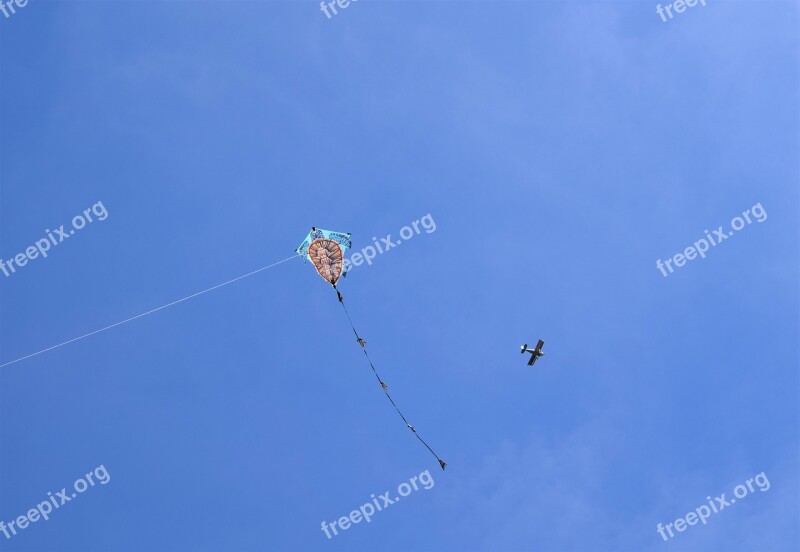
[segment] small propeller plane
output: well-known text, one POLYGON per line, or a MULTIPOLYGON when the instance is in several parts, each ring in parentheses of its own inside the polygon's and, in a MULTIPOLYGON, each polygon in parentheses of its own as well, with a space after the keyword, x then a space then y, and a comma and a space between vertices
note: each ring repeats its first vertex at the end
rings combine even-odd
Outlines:
POLYGON ((521 353, 530 352, 532 355, 528 363, 528 366, 532 366, 538 358, 546 354, 541 351, 544 344, 543 340, 539 339, 535 349, 529 349, 527 344, 523 344, 521 347, 521 353))

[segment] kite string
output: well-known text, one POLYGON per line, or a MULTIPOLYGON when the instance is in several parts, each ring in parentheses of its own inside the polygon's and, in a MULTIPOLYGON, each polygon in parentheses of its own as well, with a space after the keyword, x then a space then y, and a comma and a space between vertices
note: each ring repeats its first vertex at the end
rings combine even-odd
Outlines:
POLYGON ((299 256, 299 253, 292 256, 237 277, 209 288, 174 301, 140 314, 83 335, 33 353, 2 364, 0 364, 0 368, 7 366, 38 355, 85 338, 148 315, 214 290, 243 279, 293 259, 299 256))
POLYGON ((370 358, 366 349, 366 343, 359 335, 355 327, 344 303, 341 293, 336 289, 339 300, 350 324, 352 330, 358 342, 361 346, 366 358, 382 389, 388 399, 406 425, 423 445, 426 447, 437 460, 444 471, 446 464, 417 432, 415 428, 411 425, 398 407, 388 392, 388 387, 380 376, 370 358))

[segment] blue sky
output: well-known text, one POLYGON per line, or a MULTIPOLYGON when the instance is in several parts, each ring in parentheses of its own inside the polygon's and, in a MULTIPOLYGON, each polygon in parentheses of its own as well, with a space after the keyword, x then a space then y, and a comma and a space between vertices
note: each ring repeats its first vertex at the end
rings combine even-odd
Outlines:
POLYGON ((651 2, 403 2, 358 0, 329 21, 314 2, 31 2, 0 21, 0 258, 8 260, 100 200, 109 213, 7 278, 0 273, 0 364, 158 307, 288 257, 313 225, 351 232, 357 250, 429 213, 437 225, 356 270, 341 284, 350 312, 400 407, 449 466, 444 473, 403 426, 377 387, 332 292, 309 266, 296 259, 180 304, 0 369, 0 518, 7 523, 101 464, 112 477, 1 545, 9 551, 502 550, 516 551, 795 550, 800 541, 798 461, 798 170, 798 7, 790 2, 708 2, 663 23, 651 2), (436 483, 328 541, 319 524, 342 516, 427 469, 436 483), (764 471, 771 485, 665 543, 655 530, 764 471), (768 215, 665 278, 655 266, 759 202, 768 215), (542 337, 547 355, 531 370, 517 348, 542 337))

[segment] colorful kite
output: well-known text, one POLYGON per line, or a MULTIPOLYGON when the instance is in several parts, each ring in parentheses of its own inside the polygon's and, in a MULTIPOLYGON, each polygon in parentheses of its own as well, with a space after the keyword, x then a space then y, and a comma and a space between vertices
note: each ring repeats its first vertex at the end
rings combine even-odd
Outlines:
POLYGON ((350 233, 335 232, 312 227, 311 231, 301 244, 295 251, 301 256, 312 262, 320 275, 335 288, 338 280, 342 274, 343 268, 344 252, 351 247, 350 233))
POLYGON ((406 425, 425 447, 435 456, 444 471, 446 464, 419 435, 416 430, 407 420, 388 393, 388 386, 379 375, 367 353, 366 342, 359 335, 354 326, 344 303, 343 298, 336 285, 344 270, 343 265, 345 251, 352 246, 350 233, 336 232, 313 227, 311 231, 301 244, 295 251, 299 255, 312 262, 319 275, 329 283, 336 290, 338 299, 347 317, 357 341, 361 347, 376 378, 384 393, 406 425))

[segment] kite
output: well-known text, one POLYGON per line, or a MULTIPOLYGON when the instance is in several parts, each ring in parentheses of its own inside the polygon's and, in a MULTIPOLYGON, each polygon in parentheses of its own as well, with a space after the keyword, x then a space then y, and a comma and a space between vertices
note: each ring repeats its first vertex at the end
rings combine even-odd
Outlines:
POLYGON ((388 386, 379 375, 367 352, 365 340, 361 338, 354 326, 343 300, 343 296, 336 286, 341 276, 346 276, 344 265, 344 252, 352 246, 350 233, 339 232, 313 227, 309 233, 295 252, 313 264, 318 274, 333 287, 337 294, 338 300, 344 310, 357 342, 361 347, 370 366, 382 390, 407 427, 438 461, 443 471, 447 465, 421 437, 400 410, 388 392, 388 386))
POLYGON ((335 232, 312 227, 311 231, 299 247, 295 250, 298 255, 313 263, 319 275, 335 288, 338 281, 343 272, 343 264, 344 252, 352 246, 350 233, 335 232))

